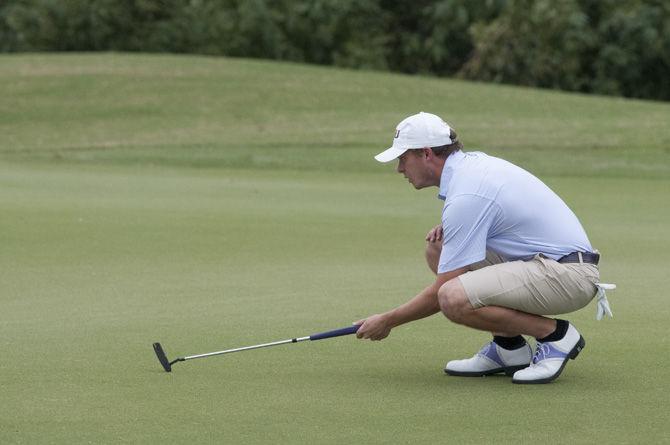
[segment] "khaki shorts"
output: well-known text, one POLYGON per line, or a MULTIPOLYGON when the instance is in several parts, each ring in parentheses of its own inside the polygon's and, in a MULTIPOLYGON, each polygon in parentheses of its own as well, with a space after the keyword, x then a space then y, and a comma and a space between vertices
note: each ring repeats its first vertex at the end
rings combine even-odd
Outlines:
POLYGON ((553 315, 573 312, 587 305, 593 298, 597 291, 595 283, 599 281, 599 271, 596 265, 584 263, 559 263, 540 254, 528 261, 516 261, 506 262, 498 255, 489 251, 485 260, 470 266, 470 271, 458 276, 473 307, 478 308, 485 306, 501 306, 539 315, 553 315))

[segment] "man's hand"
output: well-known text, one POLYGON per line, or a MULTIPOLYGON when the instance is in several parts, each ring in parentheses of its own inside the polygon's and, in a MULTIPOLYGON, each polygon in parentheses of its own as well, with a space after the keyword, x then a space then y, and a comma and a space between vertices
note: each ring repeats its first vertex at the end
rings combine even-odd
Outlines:
POLYGON ((430 230, 427 234, 425 240, 431 242, 433 242, 442 241, 443 235, 443 228, 441 223, 430 230))
POLYGON ((382 314, 376 314, 361 320, 354 323, 354 324, 362 326, 358 330, 356 335, 360 339, 381 340, 385 338, 389 335, 392 328, 386 315, 382 314))

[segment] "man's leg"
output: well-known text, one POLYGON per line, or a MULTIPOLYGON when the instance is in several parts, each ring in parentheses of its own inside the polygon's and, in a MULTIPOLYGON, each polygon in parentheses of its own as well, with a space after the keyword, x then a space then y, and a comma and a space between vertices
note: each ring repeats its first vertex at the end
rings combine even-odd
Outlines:
POLYGON ((556 321, 549 318, 499 306, 487 306, 475 309, 470 302, 463 286, 458 278, 446 282, 439 291, 438 296, 440 307, 445 316, 453 322, 477 329, 497 333, 507 333, 506 337, 512 332, 528 335, 538 338, 542 338, 552 333, 556 328, 556 321))
MULTIPOLYGON (((495 374, 502 372, 512 375, 517 370, 528 366, 532 352, 526 341, 518 332, 498 330, 492 332, 494 344, 487 344, 484 348, 493 359, 484 358, 479 354, 469 359, 461 360, 452 360, 445 366, 445 372, 452 375, 467 376, 479 376, 495 374)), ((437 274, 442 245, 441 241, 427 241, 425 256, 430 269, 437 274)), ((484 260, 469 267, 471 271, 480 269, 495 264, 503 263, 502 257, 490 251, 484 260)))
MULTIPOLYGON (((536 354, 531 365, 515 373, 513 383, 548 383, 559 376, 568 360, 576 358, 585 343, 578 331, 566 320, 554 320, 537 314, 567 313, 583 307, 596 295, 593 279, 597 279, 597 271, 591 271, 591 266, 585 265, 566 266, 538 256, 532 261, 500 264, 465 274, 444 284, 438 294, 441 310, 452 321, 477 329, 502 332, 517 332, 534 336, 537 340, 536 354)), ((497 354, 478 354, 498 359, 497 354)))
MULTIPOLYGON (((437 271, 442 245, 441 241, 428 241, 426 247, 425 256, 428 266, 433 273, 437 274, 437 271)), ((508 331, 491 331, 494 337, 499 337, 498 343, 507 343, 502 346, 507 346, 513 348, 519 345, 518 332, 508 331), (510 342, 506 342, 505 338, 510 338, 515 339, 510 342)), ((487 252, 487 257, 482 261, 470 266, 470 270, 476 270, 495 264, 499 264, 503 262, 502 257, 492 252, 487 252)))

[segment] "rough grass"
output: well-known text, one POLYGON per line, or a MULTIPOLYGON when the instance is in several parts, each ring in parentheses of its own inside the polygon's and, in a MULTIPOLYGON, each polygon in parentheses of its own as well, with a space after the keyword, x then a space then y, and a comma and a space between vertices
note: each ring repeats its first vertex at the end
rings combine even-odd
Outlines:
POLYGON ((396 122, 420 109, 442 115, 455 127, 468 147, 506 156, 542 175, 563 176, 668 177, 670 173, 670 132, 665 129, 670 113, 668 104, 588 96, 522 88, 381 73, 369 73, 299 65, 214 58, 108 54, 77 56, 3 56, 0 65, 0 158, 182 166, 279 169, 380 171, 368 158, 391 140, 396 122))
POLYGON ((0 434, 1 443, 342 443, 528 443, 566 441, 576 443, 668 443, 667 340, 663 329, 670 315, 666 290, 670 181, 668 105, 424 78, 228 59, 111 54, 0 56, 0 336, 2 391, 0 434), (506 378, 460 379, 441 375, 444 361, 472 354, 487 336, 449 323, 439 316, 399 328, 382 343, 356 342, 352 337, 268 349, 178 364, 172 374, 163 373, 150 347, 159 339, 171 357, 292 337, 339 326, 403 302, 432 279, 422 263, 422 237, 439 216, 439 204, 431 191, 418 193, 370 157, 390 143, 396 121, 421 109, 441 114, 456 127, 467 145, 515 160, 539 175, 566 200, 582 220, 594 245, 603 252, 602 279, 620 285, 610 298, 616 319, 595 322, 593 305, 569 317, 586 336, 587 348, 553 385, 519 388, 506 378))

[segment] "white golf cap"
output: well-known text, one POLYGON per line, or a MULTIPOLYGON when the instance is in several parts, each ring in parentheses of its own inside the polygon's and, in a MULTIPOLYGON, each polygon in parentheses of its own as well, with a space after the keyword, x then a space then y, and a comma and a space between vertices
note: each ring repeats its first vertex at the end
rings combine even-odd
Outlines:
POLYGON ((421 112, 405 119, 398 124, 392 146, 374 157, 378 162, 389 162, 397 158, 409 149, 418 149, 428 147, 438 147, 452 144, 453 142, 450 137, 451 130, 450 126, 439 117, 430 113, 421 112))

